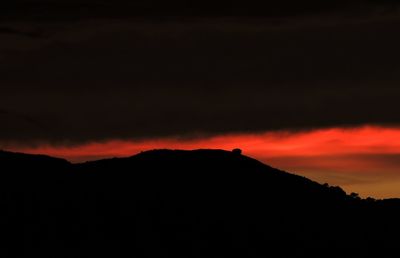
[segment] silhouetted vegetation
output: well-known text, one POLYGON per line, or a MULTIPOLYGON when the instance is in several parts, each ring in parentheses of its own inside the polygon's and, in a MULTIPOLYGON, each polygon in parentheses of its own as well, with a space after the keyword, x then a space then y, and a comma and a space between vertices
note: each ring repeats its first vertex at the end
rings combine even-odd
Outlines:
POLYGON ((391 257, 398 252, 398 242, 400 203, 397 199, 384 200, 362 199, 355 194, 347 195, 341 188, 318 184, 305 178, 274 169, 248 157, 232 152, 215 150, 182 151, 158 150, 143 153, 129 158, 104 160, 73 165, 66 161, 49 157, 0 152, 0 194, 2 235, 4 239, 1 244, 2 257, 327 257, 391 257))
POLYGON ((232 150, 232 154, 233 153, 237 155, 241 155, 242 154, 242 150, 238 148, 236 148, 232 150))

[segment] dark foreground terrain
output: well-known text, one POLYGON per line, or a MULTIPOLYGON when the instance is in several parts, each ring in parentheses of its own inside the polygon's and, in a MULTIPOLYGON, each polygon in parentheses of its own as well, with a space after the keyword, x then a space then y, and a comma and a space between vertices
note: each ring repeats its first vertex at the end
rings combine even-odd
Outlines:
POLYGON ((49 157, 0 152, 0 219, 2 240, 0 246, 0 257, 243 257, 396 257, 399 252, 400 204, 397 200, 362 200, 354 196, 347 195, 340 188, 320 185, 307 179, 272 168, 238 153, 214 150, 181 151, 157 150, 142 153, 129 158, 105 160, 74 165, 62 160, 49 157))

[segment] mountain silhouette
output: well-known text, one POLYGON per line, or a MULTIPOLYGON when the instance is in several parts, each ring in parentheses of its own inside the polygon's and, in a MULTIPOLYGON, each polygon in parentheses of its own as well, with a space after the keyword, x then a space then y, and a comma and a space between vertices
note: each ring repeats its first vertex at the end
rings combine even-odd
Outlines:
POLYGON ((0 152, 0 192, 2 240, 0 248, 3 257, 237 257, 394 257, 399 251, 398 242, 400 203, 397 199, 387 200, 362 199, 355 195, 347 195, 342 189, 319 184, 308 179, 273 168, 251 158, 241 155, 241 151, 205 150, 186 151, 176 150, 152 150, 127 158, 116 158, 76 164, 47 156, 0 152))

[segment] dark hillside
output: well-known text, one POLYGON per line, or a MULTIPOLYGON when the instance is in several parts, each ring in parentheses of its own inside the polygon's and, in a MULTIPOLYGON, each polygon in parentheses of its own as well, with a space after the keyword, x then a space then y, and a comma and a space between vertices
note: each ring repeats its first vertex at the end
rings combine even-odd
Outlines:
POLYGON ((399 229, 400 202, 396 200, 364 200, 346 195, 340 188, 324 186, 307 179, 275 169, 238 153, 218 150, 176 151, 168 150, 156 150, 142 153, 129 158, 103 160, 74 165, 62 160, 46 157, 0 152, 1 186, 0 202, 3 209, 1 217, 2 234, 7 240, 1 246, 12 257, 133 257, 321 257, 388 257, 397 251, 397 238, 390 237, 399 229))

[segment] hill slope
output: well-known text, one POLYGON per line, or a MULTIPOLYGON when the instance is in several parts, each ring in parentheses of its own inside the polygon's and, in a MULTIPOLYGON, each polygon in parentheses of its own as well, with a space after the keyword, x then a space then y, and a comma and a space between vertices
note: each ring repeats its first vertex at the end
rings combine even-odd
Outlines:
POLYGON ((397 252, 397 239, 390 236, 400 228, 397 218, 400 213, 400 204, 395 200, 377 201, 356 199, 346 195, 340 188, 323 186, 310 180, 269 167, 255 160, 236 153, 218 150, 176 151, 168 150, 156 150, 139 154, 129 158, 104 160, 73 165, 65 161, 48 157, 0 152, 1 189, 0 193, 2 233, 8 240, 0 245, 10 254, 5 257, 31 257, 37 255, 44 257, 249 257, 373 257, 388 257, 397 252))

